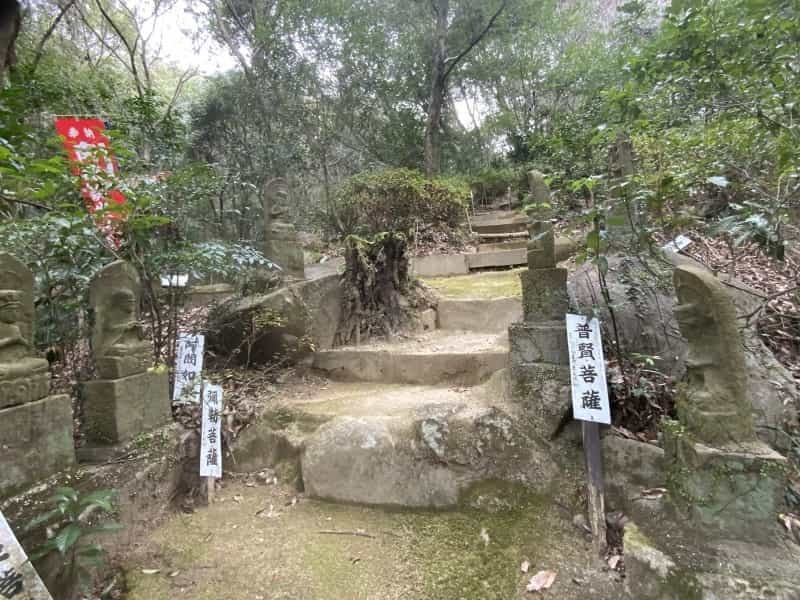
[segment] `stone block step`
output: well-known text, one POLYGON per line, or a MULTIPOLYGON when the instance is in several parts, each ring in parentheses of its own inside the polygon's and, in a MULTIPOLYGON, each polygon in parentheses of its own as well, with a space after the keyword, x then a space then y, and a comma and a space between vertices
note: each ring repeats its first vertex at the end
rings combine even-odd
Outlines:
POLYGON ((437 324, 440 330, 453 330, 500 333, 507 331, 510 325, 522 319, 522 303, 520 298, 509 297, 505 298, 477 299, 440 299, 437 308, 437 324))
POLYGON ((304 394, 288 395, 239 436, 234 449, 236 459, 235 470, 254 471, 289 461, 299 470, 306 496, 349 503, 428 508, 442 508, 457 505, 465 492, 476 483, 503 480, 525 483, 534 487, 544 487, 554 475, 554 465, 528 435, 521 420, 503 392, 507 383, 501 372, 485 385, 469 388, 432 386, 329 382, 304 394))
POLYGON ((454 383, 471 386, 481 383, 507 364, 507 335, 498 336, 474 333, 463 333, 456 335, 451 332, 434 331, 400 343, 372 343, 356 347, 344 347, 315 353, 314 366, 336 380, 416 384, 431 384, 454 383))
POLYGON ((466 255, 468 264, 470 270, 475 270, 489 268, 510 267, 523 265, 527 263, 527 252, 526 248, 516 248, 518 249, 488 252, 481 252, 466 255))

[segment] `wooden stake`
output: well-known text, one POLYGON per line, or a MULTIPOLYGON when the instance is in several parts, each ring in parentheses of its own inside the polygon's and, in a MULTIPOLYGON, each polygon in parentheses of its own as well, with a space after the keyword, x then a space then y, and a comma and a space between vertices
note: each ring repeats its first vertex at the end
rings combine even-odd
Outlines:
POLYGON ((215 478, 211 477, 206 477, 207 491, 207 497, 208 505, 212 504, 214 500, 215 488, 215 478))
POLYGON ((600 556, 604 553, 607 545, 606 536, 606 527, 604 501, 604 488, 602 454, 601 449, 598 423, 587 421, 582 421, 582 434, 587 473, 588 518, 596 551, 600 556))

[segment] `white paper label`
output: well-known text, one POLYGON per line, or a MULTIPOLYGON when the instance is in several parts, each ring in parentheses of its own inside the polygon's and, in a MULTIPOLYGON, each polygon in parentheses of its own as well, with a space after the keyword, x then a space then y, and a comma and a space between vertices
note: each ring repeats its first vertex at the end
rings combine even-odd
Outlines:
POLYGON ((691 239, 683 235, 679 235, 672 241, 663 246, 662 249, 666 251, 678 252, 683 249, 687 247, 692 243, 691 239))
POLYGON ((222 449, 221 438, 222 420, 223 392, 220 386, 212 385, 205 383, 203 391, 203 395, 200 464, 200 477, 222 478, 222 449))
POLYGON ((595 318, 591 319, 580 315, 566 314, 566 321, 569 352, 573 410, 575 419, 600 423, 610 424, 610 409, 607 388, 605 367, 599 321, 595 318))
POLYGON ((203 367, 204 339, 203 334, 179 334, 177 342, 174 376, 173 402, 180 403, 198 403, 200 399, 200 393, 201 375, 203 367))

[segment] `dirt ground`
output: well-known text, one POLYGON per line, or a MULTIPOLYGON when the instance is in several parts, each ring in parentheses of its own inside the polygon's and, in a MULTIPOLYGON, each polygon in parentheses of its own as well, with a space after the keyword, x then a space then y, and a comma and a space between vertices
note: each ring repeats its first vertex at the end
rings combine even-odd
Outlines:
MULTIPOLYGON (((146 537, 138 539, 122 560, 129 592, 124 596, 132 600, 158 600, 175 598, 249 600, 288 598, 330 600, 403 599, 508 599, 539 596, 568 600, 620 598, 624 584, 619 574, 592 560, 591 544, 572 523, 571 511, 559 500, 534 496, 514 497, 515 507, 489 510, 470 507, 448 512, 408 512, 332 504, 306 499, 287 486, 243 477, 225 482, 212 506, 187 514, 178 513, 146 537), (557 571, 556 581, 550 590, 533 594, 524 592, 529 577, 543 569, 557 571), (530 561, 529 573, 521 571, 523 561, 530 561)), ((475 495, 473 505, 489 496, 475 495)))

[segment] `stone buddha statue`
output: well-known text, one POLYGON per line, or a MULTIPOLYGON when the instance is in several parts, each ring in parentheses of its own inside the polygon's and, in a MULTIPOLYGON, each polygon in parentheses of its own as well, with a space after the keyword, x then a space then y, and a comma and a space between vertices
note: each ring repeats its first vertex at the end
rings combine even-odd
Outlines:
POLYGON ((131 265, 123 261, 115 261, 101 270, 92 281, 90 288, 90 303, 94 312, 94 325, 92 337, 92 348, 100 378, 115 379, 143 372, 152 364, 152 348, 150 342, 145 339, 139 316, 139 304, 141 285, 138 275, 131 265))
POLYGON ((700 267, 687 265, 675 268, 674 279, 678 302, 673 310, 681 332, 688 342, 687 373, 688 381, 679 393, 677 406, 679 419, 696 441, 713 446, 756 440, 750 400, 746 397, 746 366, 741 339, 737 328, 735 307, 723 284, 711 273, 700 267))
POLYGON ((47 395, 49 388, 48 362, 44 359, 36 357, 33 341, 33 319, 34 315, 33 298, 33 276, 29 269, 15 257, 5 253, 0 253, 0 408, 40 399, 47 395))

